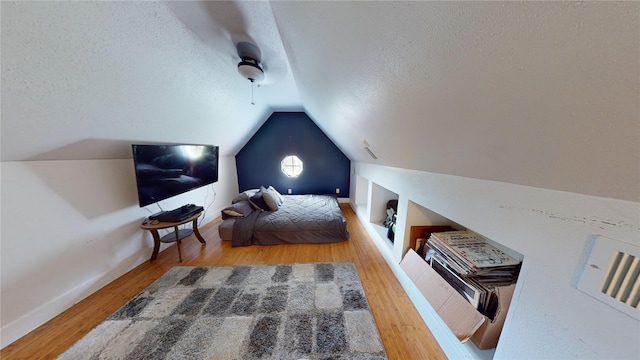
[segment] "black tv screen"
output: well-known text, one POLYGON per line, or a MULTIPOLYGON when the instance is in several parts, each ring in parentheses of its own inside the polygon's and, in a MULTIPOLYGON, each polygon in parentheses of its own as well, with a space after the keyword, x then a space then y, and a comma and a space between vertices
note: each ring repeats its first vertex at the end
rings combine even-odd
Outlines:
POLYGON ((218 181, 218 146, 206 145, 146 145, 132 144, 133 155, 138 195, 140 207, 148 205, 168 198, 218 181))

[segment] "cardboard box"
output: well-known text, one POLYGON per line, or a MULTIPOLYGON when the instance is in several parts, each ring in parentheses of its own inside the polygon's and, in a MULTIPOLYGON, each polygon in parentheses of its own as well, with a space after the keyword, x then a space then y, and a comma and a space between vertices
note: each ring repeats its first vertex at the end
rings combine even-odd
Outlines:
POLYGON ((460 341, 464 342, 470 339, 481 349, 488 349, 496 347, 509 306, 515 285, 498 288, 499 306, 493 321, 483 315, 467 301, 437 273, 411 248, 400 263, 401 267, 420 291, 460 341))
POLYGON ((507 313, 515 287, 515 284, 504 287, 497 287, 498 299, 498 308, 494 317, 493 321, 486 319, 485 323, 475 332, 471 339, 479 349, 488 349, 496 347, 500 335, 504 324, 507 313))

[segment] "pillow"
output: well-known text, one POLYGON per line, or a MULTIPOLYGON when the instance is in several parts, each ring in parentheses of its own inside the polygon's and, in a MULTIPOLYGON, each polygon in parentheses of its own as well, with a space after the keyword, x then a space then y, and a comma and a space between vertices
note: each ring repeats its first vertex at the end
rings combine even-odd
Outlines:
POLYGON ((264 189, 264 190, 260 192, 262 193, 262 197, 267 206, 268 206, 269 210, 274 211, 278 210, 279 206, 279 200, 275 192, 268 189, 264 189))
POLYGON ((284 199, 283 197, 273 186, 269 186, 268 190, 273 191, 276 195, 278 199, 278 205, 282 205, 283 201, 284 203, 284 199))
POLYGON ((250 202, 245 200, 234 203, 221 211, 223 220, 228 218, 235 217, 244 217, 250 214, 254 210, 250 202))
POLYGON ((249 189, 235 196, 232 200, 232 204, 241 201, 249 201, 250 197, 256 194, 259 190, 260 189, 249 189))
POLYGON ((261 192, 257 192, 257 193, 249 198, 249 201, 253 207, 257 210, 268 211, 270 210, 263 198, 263 193, 261 192))

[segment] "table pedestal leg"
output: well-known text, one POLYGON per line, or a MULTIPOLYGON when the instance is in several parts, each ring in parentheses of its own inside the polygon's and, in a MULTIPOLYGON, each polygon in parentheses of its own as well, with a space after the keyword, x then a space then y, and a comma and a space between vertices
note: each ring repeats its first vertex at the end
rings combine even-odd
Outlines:
POLYGON ((154 261, 157 257, 159 251, 160 245, 160 237, 157 230, 153 229, 149 231, 153 234, 152 235, 154 240, 154 247, 150 260, 150 262, 154 261))
POLYGON ((202 244, 206 244, 205 240, 204 239, 201 235, 198 230, 197 221, 197 219, 194 219, 192 224, 192 228, 194 233, 196 237, 202 244))
POLYGON ((182 262, 181 249, 181 241, 180 239, 178 227, 176 227, 178 226, 174 227, 174 232, 175 234, 179 257, 179 262, 182 262))

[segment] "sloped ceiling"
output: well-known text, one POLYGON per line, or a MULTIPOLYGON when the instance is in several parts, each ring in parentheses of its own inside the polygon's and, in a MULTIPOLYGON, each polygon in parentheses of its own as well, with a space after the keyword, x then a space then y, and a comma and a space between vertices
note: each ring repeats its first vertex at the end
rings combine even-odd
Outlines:
POLYGON ((129 142, 179 142, 219 144, 223 155, 233 156, 273 111, 305 111, 352 160, 635 201, 640 201, 640 2, 177 2, 159 3, 139 2, 59 3, 2 2, 2 161, 128 157, 129 142), (251 105, 251 84, 237 74, 233 43, 250 39, 262 49, 267 83, 253 89, 255 105, 251 105), (366 141, 379 159, 373 160, 363 148, 366 141))

